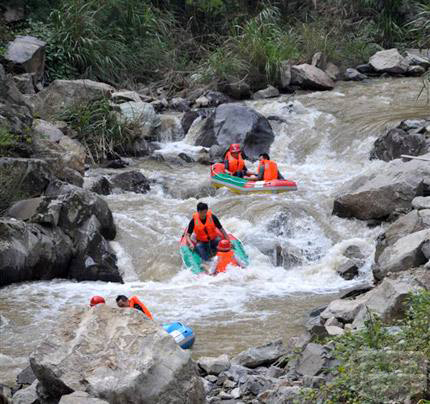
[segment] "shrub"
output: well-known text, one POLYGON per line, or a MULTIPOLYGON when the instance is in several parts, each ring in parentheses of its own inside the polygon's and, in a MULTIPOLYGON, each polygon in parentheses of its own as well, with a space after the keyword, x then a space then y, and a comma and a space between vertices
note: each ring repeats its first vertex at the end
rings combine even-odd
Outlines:
POLYGON ((137 124, 130 122, 125 123, 120 120, 115 112, 111 110, 110 104, 108 99, 104 98, 99 100, 74 106, 68 109, 61 114, 59 118, 65 121, 76 131, 78 140, 83 144, 86 149, 88 157, 94 162, 99 162, 125 153, 129 145, 131 145, 139 134, 137 124))

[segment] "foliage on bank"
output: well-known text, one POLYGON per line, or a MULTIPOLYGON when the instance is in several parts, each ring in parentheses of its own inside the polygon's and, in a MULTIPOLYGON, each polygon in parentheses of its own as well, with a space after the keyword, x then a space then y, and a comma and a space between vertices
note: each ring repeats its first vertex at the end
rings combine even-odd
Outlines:
POLYGON ((427 384, 427 362, 430 358, 430 291, 424 290, 410 296, 408 303, 409 308, 405 317, 393 326, 388 327, 375 317, 371 317, 362 331, 351 333, 338 337, 334 340, 334 352, 339 364, 333 372, 333 379, 319 390, 307 395, 307 399, 318 398, 327 403, 348 403, 385 402, 391 394, 412 393, 417 390, 416 401, 430 397, 422 397, 419 392, 425 391, 427 384))
MULTIPOLYGON (((190 85, 189 77, 197 70, 199 79, 215 83, 220 80, 245 80, 254 88, 263 86, 268 83, 277 84, 279 62, 287 59, 297 62, 308 62, 315 51, 323 51, 331 61, 347 66, 366 61, 372 53, 382 47, 430 46, 430 6, 426 0, 390 0, 382 2, 375 0, 355 0, 346 2, 338 0, 316 1, 279 1, 175 0, 25 0, 29 18, 24 24, 15 27, 16 32, 31 34, 47 41, 47 81, 59 78, 71 79, 81 77, 94 79, 114 84, 160 80, 177 90, 190 85)), ((0 30, 0 42, 10 39, 11 33, 3 26, 0 30)))

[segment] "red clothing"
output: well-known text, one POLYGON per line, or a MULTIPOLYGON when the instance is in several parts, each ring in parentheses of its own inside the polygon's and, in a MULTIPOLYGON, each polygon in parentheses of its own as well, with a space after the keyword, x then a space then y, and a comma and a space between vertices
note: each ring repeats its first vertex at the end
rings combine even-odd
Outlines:
POLYGON ((150 312, 146 307, 137 297, 138 296, 132 296, 129 300, 129 307, 134 308, 143 312, 149 319, 153 320, 152 314, 150 312))

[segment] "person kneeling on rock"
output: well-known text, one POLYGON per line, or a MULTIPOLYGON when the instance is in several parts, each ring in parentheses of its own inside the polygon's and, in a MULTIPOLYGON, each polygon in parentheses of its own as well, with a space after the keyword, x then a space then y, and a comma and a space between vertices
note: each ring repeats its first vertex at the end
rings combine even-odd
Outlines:
POLYGON ((123 295, 118 295, 116 299, 116 304, 117 302, 118 307, 124 308, 131 307, 129 308, 134 308, 143 312, 149 319, 153 320, 152 314, 150 312, 147 308, 137 297, 138 296, 133 296, 129 298, 123 295))

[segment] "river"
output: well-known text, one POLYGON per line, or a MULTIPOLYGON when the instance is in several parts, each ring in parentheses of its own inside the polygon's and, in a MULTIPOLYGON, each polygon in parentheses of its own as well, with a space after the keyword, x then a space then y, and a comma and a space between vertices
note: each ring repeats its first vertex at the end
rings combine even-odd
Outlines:
MULTIPOLYGON (((133 160, 133 168, 139 168, 153 183, 151 191, 144 195, 129 193, 106 196, 118 228, 118 237, 112 244, 117 253, 126 284, 58 280, 11 285, 0 290, 0 382, 13 383, 16 375, 28 362, 28 355, 49 332, 61 312, 70 307, 87 304, 93 294, 106 296, 109 305, 113 305, 116 294, 138 295, 160 322, 179 320, 193 327, 197 337, 192 356, 234 354, 243 349, 281 337, 285 340, 303 330, 307 315, 312 308, 326 304, 345 289, 372 283, 371 266, 376 238, 382 227, 368 228, 364 222, 341 219, 331 215, 334 196, 348 179, 367 170, 376 170, 384 162, 368 160, 369 152, 376 137, 404 119, 429 116, 429 108, 424 99, 415 101, 421 85, 419 78, 375 79, 367 83, 340 82, 334 91, 282 96, 276 99, 246 102, 271 120, 276 137, 269 152, 286 178, 297 181, 299 191, 280 195, 234 195, 223 189, 210 191, 208 167, 196 164, 177 165, 149 160, 133 160), (196 276, 181 267, 178 245, 180 234, 189 221, 197 203, 196 191, 202 196, 227 229, 242 240, 251 260, 249 268, 227 272, 216 277, 196 276), (344 258, 342 254, 349 245, 358 245, 365 254, 366 262, 356 280, 346 281, 334 271, 344 258), (274 265, 269 256, 262 253, 275 247, 282 248, 295 257, 287 268, 274 265)), ((162 143, 161 154, 183 151, 192 156, 200 149, 191 145, 191 134, 182 141, 162 143)), ((88 174, 93 175, 104 171, 93 170, 88 174)))

